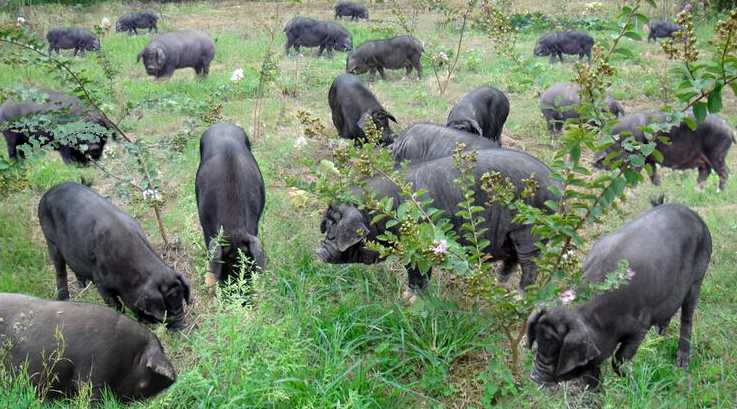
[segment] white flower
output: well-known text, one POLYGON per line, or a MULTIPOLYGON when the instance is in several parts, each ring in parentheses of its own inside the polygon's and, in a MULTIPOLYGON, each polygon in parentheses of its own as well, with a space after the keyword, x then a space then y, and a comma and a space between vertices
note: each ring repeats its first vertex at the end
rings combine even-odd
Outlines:
POLYGON ((26 23, 26 19, 24 17, 20 16, 17 19, 17 25, 20 26, 24 25, 26 23))
POLYGON ((433 241, 433 246, 431 249, 432 252, 437 255, 442 255, 447 253, 448 249, 448 245, 447 241, 443 239, 444 240, 437 240, 433 241))
POLYGON ((438 55, 438 59, 446 63, 449 62, 449 58, 447 54, 444 52, 440 52, 438 55))
POLYGON ((107 17, 103 17, 100 25, 103 29, 109 29, 111 26, 111 22, 109 18, 107 17))
POLYGON ((575 290, 571 289, 568 289, 560 294, 559 298, 563 304, 569 304, 573 301, 575 300, 576 296, 575 290))
POLYGON ((636 273, 632 268, 628 268, 625 273, 625 277, 629 280, 631 280, 635 277, 636 273))
POLYGON ((303 136, 299 136, 295 141, 293 146, 297 149, 301 149, 303 147, 307 145, 307 139, 303 136))
POLYGON ((142 193, 144 200, 160 201, 161 197, 161 196, 158 190, 152 189, 147 189, 142 192, 142 193))
POLYGON ((231 81, 236 82, 241 81, 244 77, 244 72, 242 68, 237 68, 239 69, 234 70, 230 78, 231 81))

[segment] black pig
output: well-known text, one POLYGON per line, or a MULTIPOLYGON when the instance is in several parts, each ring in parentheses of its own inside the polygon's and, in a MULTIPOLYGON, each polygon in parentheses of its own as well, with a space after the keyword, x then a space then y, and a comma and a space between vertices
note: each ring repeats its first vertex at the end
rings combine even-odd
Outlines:
POLYGON ((482 150, 499 148, 499 144, 486 138, 480 138, 474 134, 452 128, 430 123, 415 124, 403 131, 390 147, 395 161, 400 162, 406 160, 413 162, 422 162, 451 156, 459 143, 465 144, 465 150, 482 150))
POLYGON ((397 122, 394 116, 385 110, 373 94, 361 81, 358 77, 352 74, 345 73, 337 76, 329 90, 328 99, 332 114, 332 119, 340 137, 345 139, 358 140, 366 139, 364 130, 368 121, 372 120, 375 127, 382 132, 384 145, 390 143, 392 139, 392 131, 389 125, 389 120, 397 122))
POLYGON ((595 40, 587 33, 576 31, 566 31, 546 34, 538 40, 537 44, 534 50, 534 55, 539 57, 544 56, 550 56, 550 62, 554 64, 556 55, 562 63, 564 54, 569 54, 578 55, 580 59, 586 56, 591 60, 591 51, 595 40))
POLYGON ((79 52, 90 51, 97 51, 101 48, 99 41, 94 34, 87 30, 80 28, 73 27, 69 28, 58 28, 50 30, 47 34, 47 40, 49 44, 49 56, 54 50, 58 54, 61 49, 73 49, 75 57, 79 52))
POLYGON ((206 78, 209 73, 209 66, 215 55, 215 47, 213 42, 207 34, 198 31, 187 30, 156 35, 137 57, 137 62, 143 61, 146 72, 158 79, 171 77, 176 69, 192 67, 198 76, 206 78))
POLYGON ((48 388, 50 398, 73 398, 88 384, 92 387, 92 400, 100 400, 106 388, 118 399, 125 403, 149 398, 166 389, 176 381, 176 372, 157 337, 148 329, 125 316, 105 307, 97 305, 43 300, 23 295, 0 293, 0 345, 9 345, 5 359, 10 366, 17 368, 26 365, 31 382, 38 387, 48 388))
POLYGON ((369 14, 367 8, 363 5, 347 1, 339 1, 335 6, 335 18, 337 19, 344 16, 346 17, 350 17, 352 21, 360 19, 369 19, 369 14))
POLYGON ((240 127, 226 123, 219 123, 210 127, 202 136, 200 143, 200 162, 195 181, 195 189, 200 221, 203 231, 206 245, 214 255, 210 268, 208 284, 221 283, 238 276, 239 250, 253 261, 256 266, 263 270, 265 263, 265 258, 262 246, 258 237, 258 226, 265 204, 265 189, 263 179, 258 165, 250 150, 251 146, 245 131, 240 127), (221 230, 226 244, 221 246, 216 239, 221 230))
POLYGON ((165 264, 150 245, 138 223, 103 197, 81 184, 66 182, 53 187, 43 195, 40 201, 38 212, 40 222, 56 272, 58 300, 67 300, 69 296, 66 266, 72 268, 81 286, 90 281, 94 283, 106 304, 122 311, 123 304, 133 311, 139 319, 149 322, 166 322, 170 329, 177 329, 184 326, 184 302, 190 303, 190 287, 185 277, 165 264))
POLYGON ((149 34, 152 31, 158 32, 158 28, 157 25, 159 17, 154 13, 150 11, 146 11, 142 12, 132 12, 119 18, 116 23, 116 32, 128 32, 128 34, 138 34, 137 29, 148 29, 149 34))
MULTIPOLYGON (((550 87, 541 95, 540 102, 540 107, 549 129, 552 133, 556 133, 560 132, 566 120, 578 118, 579 114, 578 110, 580 103, 580 85, 573 83, 557 83, 550 87)), ((607 105, 607 110, 616 117, 622 116, 625 112, 623 106, 609 95, 605 101, 607 105)))
POLYGON ((294 48, 298 54, 301 47, 319 47, 318 56, 321 56, 326 49, 330 56, 334 50, 343 51, 350 51, 353 49, 352 36, 345 28, 335 23, 328 21, 320 21, 310 18, 298 16, 290 20, 284 28, 287 37, 287 41, 285 45, 285 52, 288 56, 290 48, 294 48))
MULTIPOLYGON (((366 240, 376 240, 386 229, 383 223, 371 224, 373 215, 362 211, 353 205, 343 204, 332 204, 326 211, 321 224, 321 232, 326 235, 316 253, 323 262, 338 264, 347 263, 359 263, 372 264, 380 261, 379 254, 365 246, 366 240)), ((523 289, 535 281, 537 270, 533 260, 539 254, 529 225, 521 225, 513 222, 514 213, 502 204, 486 205, 487 195, 476 186, 476 205, 485 207, 482 215, 486 221, 486 232, 483 238, 489 240, 491 245, 483 251, 491 257, 504 262, 502 275, 507 276, 517 264, 521 264, 523 273, 519 284, 523 289)), ((525 199, 531 205, 544 210, 546 200, 557 200, 547 187, 554 183, 549 177, 551 171, 539 160, 522 152, 502 149, 479 150, 474 173, 476 178, 487 172, 497 171, 515 186, 518 194, 524 187, 522 179, 532 177, 540 184, 533 197, 525 199)), ((410 164, 407 174, 407 181, 412 184, 414 190, 425 190, 433 201, 432 206, 442 211, 449 216, 457 234, 463 221, 457 214, 458 203, 463 200, 463 193, 454 181, 460 176, 451 156, 430 161, 410 164)), ((384 178, 375 178, 367 181, 367 189, 378 198, 391 197, 395 207, 403 201, 398 188, 393 182, 384 178)), ((426 279, 419 270, 407 266, 410 290, 419 290, 425 287, 426 279)))
POLYGON ((354 74, 361 74, 369 72, 373 79, 377 70, 383 79, 386 79, 384 69, 406 69, 406 75, 410 74, 413 68, 417 73, 418 78, 422 78, 421 56, 424 50, 423 46, 415 37, 404 35, 389 39, 368 41, 362 44, 353 52, 347 56, 346 65, 346 72, 354 74))
POLYGON ((497 143, 501 144, 501 133, 509 113, 510 107, 509 100, 503 92, 493 87, 480 87, 463 96, 455 105, 449 114, 446 126, 476 134, 497 143))
POLYGON ((589 301, 574 308, 562 306, 536 311, 528 320, 528 348, 537 342, 537 351, 532 379, 539 383, 548 384, 581 377, 593 389, 600 383, 600 365, 614 353, 613 366, 617 372, 623 361, 632 359, 651 326, 664 327, 680 308, 681 322, 677 364, 681 369, 688 366, 693 315, 698 301, 700 288, 711 258, 712 242, 708 227, 696 213, 682 205, 666 204, 654 208, 598 241, 590 251, 584 263, 584 278, 592 282, 602 282, 608 274, 616 271, 620 262, 626 260, 629 264, 629 281, 621 287, 596 296, 589 301))
POLYGON ((657 41, 658 38, 671 38, 675 32, 680 31, 681 27, 674 23, 666 21, 653 21, 648 24, 649 33, 648 36, 648 42, 653 41, 657 41))
POLYGON ((87 164, 90 160, 100 160, 109 135, 115 136, 111 129, 111 124, 101 115, 95 111, 84 106, 77 97, 65 95, 54 91, 39 91, 38 97, 21 102, 7 101, 0 106, 0 124, 7 143, 8 153, 10 159, 22 158, 24 154, 18 147, 34 141, 42 145, 51 144, 58 150, 65 163, 87 164), (79 120, 99 126, 97 130, 91 129, 83 135, 78 135, 78 140, 73 143, 57 138, 42 125, 42 120, 48 120, 58 125, 79 120), (27 119, 35 120, 39 122, 34 126, 22 122, 27 119))
MULTIPOLYGON (((723 190, 728 179, 728 169, 726 163, 726 157, 732 144, 735 140, 735 132, 723 119, 716 115, 708 115, 703 123, 698 124, 696 129, 692 131, 685 122, 673 127, 667 132, 661 130, 655 133, 656 148, 663 156, 663 163, 658 163, 654 155, 647 156, 645 163, 650 164, 652 168, 651 180, 653 184, 659 185, 659 178, 657 172, 657 165, 681 170, 697 168, 699 173, 697 181, 700 189, 704 188, 705 182, 712 170, 716 172, 720 178, 718 191, 723 190), (667 137, 669 142, 662 141, 660 137, 667 137)), ((667 118, 665 113, 659 112, 645 112, 625 115, 612 130, 618 141, 608 148, 596 161, 595 166, 602 168, 607 161, 621 158, 621 141, 631 137, 640 142, 646 141, 646 136, 641 128, 665 122, 667 118)))

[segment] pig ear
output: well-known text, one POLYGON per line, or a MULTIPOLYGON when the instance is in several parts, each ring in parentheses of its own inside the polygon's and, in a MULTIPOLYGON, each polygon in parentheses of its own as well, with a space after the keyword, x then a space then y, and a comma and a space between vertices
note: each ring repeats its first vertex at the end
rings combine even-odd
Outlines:
POLYGON ((394 123, 398 123, 395 117, 390 113, 383 109, 379 111, 381 115, 382 115, 386 118, 394 122, 394 123))
POLYGON ((536 330, 537 324, 540 319, 546 312, 544 308, 542 308, 532 313, 527 322, 527 345, 528 349, 531 349, 536 339, 536 330))
POLYGON ((357 125, 360 129, 365 131, 365 128, 367 124, 367 121, 372 118, 371 112, 367 112, 363 114, 362 114, 360 118, 357 123, 357 125))
POLYGON ((370 231, 362 219, 357 217, 353 217, 349 219, 343 218, 338 222, 336 240, 337 247, 340 252, 346 251, 347 249, 363 240, 370 231))
POLYGON ((150 355, 146 363, 146 368, 150 371, 169 380, 172 383, 176 381, 176 373, 174 369, 170 363, 166 362, 162 359, 155 356, 151 357, 150 355))
POLYGON ((187 304, 191 304, 191 288, 189 284, 187 279, 180 273, 177 273, 177 279, 184 293, 184 298, 187 304))
POLYGON ((159 48, 156 49, 157 58, 157 62, 161 65, 163 65, 165 61, 166 56, 163 50, 159 48))
POLYGON ((222 264, 223 250, 222 248, 215 239, 212 239, 210 243, 209 252, 212 256, 212 260, 210 261, 209 268, 207 275, 206 281, 208 285, 212 285, 222 279, 222 264))
POLYGON ((160 322, 165 322, 165 304, 162 295, 158 286, 153 280, 149 280, 147 284, 143 286, 142 291, 143 292, 134 303, 134 308, 139 311, 141 311, 147 316, 151 317, 160 322))
POLYGON ((260 240, 256 236, 250 235, 248 237, 248 249, 250 254, 253 259, 256 266, 258 266, 261 271, 263 271, 265 267, 265 255, 260 240))
POLYGON ((472 119, 473 120, 469 120, 469 123, 470 125, 477 135, 484 137, 483 132, 478 122, 477 121, 472 119))
POLYGON ((559 377, 587 364, 600 355, 600 351, 595 345, 585 324, 577 318, 569 327, 568 333, 565 336, 559 354, 558 362, 555 373, 559 377))

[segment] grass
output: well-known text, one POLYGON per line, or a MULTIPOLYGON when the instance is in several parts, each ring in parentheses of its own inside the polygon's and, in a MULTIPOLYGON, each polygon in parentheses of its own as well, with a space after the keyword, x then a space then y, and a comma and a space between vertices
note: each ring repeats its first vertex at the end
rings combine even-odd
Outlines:
MULTIPOLYGON (((593 400, 602 408, 733 408, 737 385, 737 353, 731 340, 737 330, 737 276, 733 273, 737 260, 737 182, 731 181, 724 192, 716 195, 716 177, 710 177, 705 192, 696 192, 696 172, 664 172, 661 188, 645 184, 629 194, 627 202, 602 225, 586 232, 591 237, 613 230, 649 207, 649 198, 663 191, 669 200, 689 205, 703 216, 714 236, 714 253, 696 316, 691 367, 687 373, 674 367, 678 327, 675 319, 666 338, 651 333, 621 379, 605 368, 605 394, 593 397, 565 387, 544 392, 524 378, 513 388, 505 364, 508 354, 500 332, 482 306, 468 299, 447 273, 435 276, 429 296, 411 307, 399 303, 405 281, 403 269, 392 263, 375 266, 331 266, 314 261, 313 250, 320 239, 318 223, 324 202, 295 207, 286 191, 284 177, 304 174, 303 159, 323 156, 326 148, 311 139, 305 149, 292 147, 302 132, 294 113, 304 108, 330 124, 326 92, 334 76, 344 69, 344 55, 317 59, 315 49, 304 49, 303 56, 279 57, 280 75, 264 99, 262 122, 266 125, 264 136, 253 145, 267 185, 267 207, 261 222, 261 235, 268 258, 268 270, 255 280, 255 299, 251 306, 232 305, 209 298, 204 290, 205 252, 194 199, 194 176, 198 163, 198 138, 203 129, 182 133, 191 105, 207 99, 217 87, 228 83, 231 71, 241 66, 246 74, 240 95, 223 102, 224 119, 241 124, 250 133, 257 75, 268 38, 263 21, 278 13, 279 25, 295 14, 331 18, 331 4, 222 3, 197 2, 162 5, 162 30, 194 28, 208 31, 217 41, 217 53, 208 79, 196 82, 190 70, 178 71, 170 81, 153 82, 134 59, 150 37, 110 34, 102 43, 118 72, 115 83, 116 97, 108 96, 108 103, 162 99, 123 124, 133 136, 161 147, 156 152, 165 181, 164 224, 179 247, 165 252, 166 260, 188 275, 197 290, 189 318, 194 327, 174 335, 155 327, 177 367, 180 379, 164 394, 135 408, 560 408, 591 406, 593 400), (164 142, 183 134, 182 149, 174 151, 164 142)), ((540 32, 523 32, 515 48, 525 59, 523 70, 494 52, 489 39, 472 30, 446 95, 439 95, 429 65, 422 80, 401 80, 403 72, 389 72, 389 80, 371 83, 370 88, 399 121, 398 130, 418 121, 443 122, 452 103, 468 90, 486 83, 506 91, 513 106, 503 136, 510 145, 549 159, 553 145, 539 112, 537 94, 554 83, 573 79, 573 63, 549 65, 546 59, 533 59, 530 52, 540 32)), ((153 244, 161 246, 152 215, 138 197, 120 195, 115 182, 94 170, 64 166, 54 152, 31 159, 10 194, 0 199, 0 291, 52 297, 54 293, 53 270, 48 261, 36 214, 37 201, 46 189, 61 181, 93 178, 95 188, 140 220, 153 244)), ((674 102, 667 92, 669 63, 657 45, 626 40, 636 57, 614 60, 617 71, 611 91, 631 112, 674 102)), ((88 7, 36 6, 23 11, 38 33, 56 25, 75 24, 91 27, 104 16, 116 17, 129 8, 125 3, 112 2, 88 7)), ((387 5, 372 4, 370 23, 342 22, 353 34, 355 44, 400 32, 387 5)), ((84 400, 40 404, 23 378, 2 379, 7 388, 0 392, 0 407, 86 407, 84 400)), ((421 12, 416 31, 429 50, 449 50, 455 47, 455 31, 435 25, 440 16, 421 12)), ((24 84, 59 88, 52 78, 30 66, 15 70, 0 64, 0 88, 24 84)), ((576 15, 584 2, 513 1, 515 11, 540 10, 550 15, 576 15)), ((737 119, 737 103, 729 93, 724 115, 733 125, 737 119)), ((704 21, 696 27, 699 40, 709 38, 714 21, 704 21)), ((99 77, 103 74, 90 57, 74 62, 99 77)), ((95 291, 74 292, 73 299, 101 303, 95 291)), ((127 171, 118 160, 106 160, 118 173, 127 171)), ((524 375, 530 371, 532 354, 525 352, 524 375)), ((728 158, 732 169, 737 168, 737 149, 728 158)), ((109 152, 121 156, 120 146, 111 142, 109 152)), ((610 36, 608 31, 594 31, 598 41, 610 36)), ((119 408, 117 403, 108 399, 100 407, 119 408)), ((613 9, 601 10, 601 18, 612 17, 613 9)), ((277 48, 285 42, 278 27, 277 48)), ((14 20, 14 16, 0 13, 0 20, 14 20)))

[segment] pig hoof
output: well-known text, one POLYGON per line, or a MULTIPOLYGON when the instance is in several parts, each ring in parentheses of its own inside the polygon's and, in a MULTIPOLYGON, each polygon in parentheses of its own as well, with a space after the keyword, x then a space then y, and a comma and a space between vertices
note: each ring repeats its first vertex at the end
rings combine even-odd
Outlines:
POLYGON ((69 299, 69 294, 68 290, 59 290, 57 296, 57 300, 61 301, 65 301, 69 299))
POLYGON ((678 367, 684 369, 688 369, 689 361, 689 356, 688 352, 678 351, 678 354, 676 363, 678 367))
POLYGON ((414 290, 410 289, 406 289, 402 294, 402 300, 406 303, 410 305, 412 305, 416 303, 417 299, 417 295, 416 295, 414 290))

